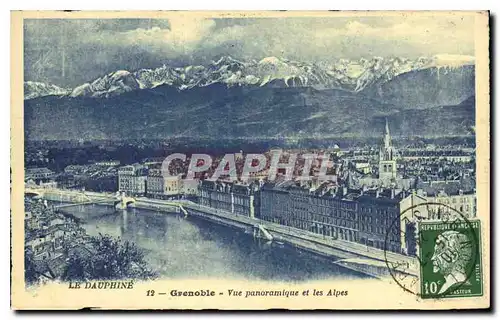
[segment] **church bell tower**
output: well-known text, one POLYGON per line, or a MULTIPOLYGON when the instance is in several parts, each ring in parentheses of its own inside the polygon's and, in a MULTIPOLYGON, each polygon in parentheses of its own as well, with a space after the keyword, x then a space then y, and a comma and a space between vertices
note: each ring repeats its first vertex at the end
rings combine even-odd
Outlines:
POLYGON ((379 179, 385 180, 389 181, 396 178, 397 170, 396 166, 396 162, 394 156, 395 151, 393 147, 388 124, 387 118, 386 117, 385 126, 385 130, 383 139, 383 143, 379 151, 379 179))

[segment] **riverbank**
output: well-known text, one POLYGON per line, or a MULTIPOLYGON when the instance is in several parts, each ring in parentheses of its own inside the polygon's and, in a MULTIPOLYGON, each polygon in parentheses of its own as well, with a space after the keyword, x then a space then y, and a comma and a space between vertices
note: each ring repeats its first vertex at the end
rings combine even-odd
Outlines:
POLYGON ((237 215, 192 203, 185 206, 190 214, 217 223, 228 225, 249 231, 258 229, 260 227, 268 231, 274 237, 273 241, 284 243, 297 248, 328 258, 335 258, 334 263, 350 269, 359 272, 378 278, 384 278, 391 277, 386 260, 391 264, 406 265, 407 269, 406 275, 410 277, 418 277, 418 261, 414 258, 405 256, 394 253, 386 252, 382 250, 374 248, 370 248, 356 243, 333 239, 307 231, 277 224, 241 215, 237 215))
MULTIPOLYGON (((337 264, 355 271, 360 272, 378 278, 386 278, 391 276, 386 260, 392 265, 407 265, 405 276, 418 277, 418 262, 415 258, 368 247, 357 243, 334 239, 303 230, 227 212, 200 205, 190 201, 174 201, 151 199, 142 197, 135 199, 134 207, 165 212, 174 212, 191 215, 211 222, 239 229, 257 236, 262 236, 263 231, 269 233, 274 241, 292 246, 333 260, 337 264)), ((113 194, 102 194, 91 192, 85 192, 83 197, 81 192, 76 191, 55 189, 53 190, 45 190, 43 197, 49 200, 64 201, 84 202, 90 199, 102 200, 106 198, 113 202, 113 194)))

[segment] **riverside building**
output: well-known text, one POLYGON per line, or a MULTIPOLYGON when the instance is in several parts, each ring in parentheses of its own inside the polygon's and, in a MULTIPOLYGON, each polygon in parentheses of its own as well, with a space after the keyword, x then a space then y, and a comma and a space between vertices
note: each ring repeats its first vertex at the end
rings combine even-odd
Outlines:
POLYGON ((266 183, 260 191, 260 207, 258 218, 272 222, 322 235, 325 239, 330 238, 363 244, 369 247, 401 253, 415 255, 416 246, 414 226, 416 216, 427 218, 428 214, 425 208, 412 209, 415 205, 426 202, 425 198, 409 192, 395 189, 386 189, 380 188, 370 189, 366 188, 354 189, 334 186, 330 187, 323 185, 319 188, 314 190, 298 186, 292 180, 281 183, 266 183))
POLYGON ((255 217, 255 195, 258 190, 257 184, 239 184, 232 182, 203 180, 200 184, 199 191, 199 204, 222 210, 235 214, 239 214, 251 217, 255 217))
POLYGON ((119 191, 126 192, 132 194, 144 195, 146 192, 147 168, 142 165, 138 164, 134 164, 121 167, 118 170, 118 183, 119 191))

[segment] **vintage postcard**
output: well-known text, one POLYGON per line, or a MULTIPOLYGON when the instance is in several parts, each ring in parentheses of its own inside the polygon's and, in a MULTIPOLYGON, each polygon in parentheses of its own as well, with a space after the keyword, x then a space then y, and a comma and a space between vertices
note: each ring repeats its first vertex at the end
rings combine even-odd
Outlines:
POLYGON ((374 12, 233 12, 21 11, 12 13, 11 181, 12 263, 12 308, 20 310, 96 309, 229 310, 391 310, 485 309, 490 307, 490 178, 489 13, 468 11, 374 12))

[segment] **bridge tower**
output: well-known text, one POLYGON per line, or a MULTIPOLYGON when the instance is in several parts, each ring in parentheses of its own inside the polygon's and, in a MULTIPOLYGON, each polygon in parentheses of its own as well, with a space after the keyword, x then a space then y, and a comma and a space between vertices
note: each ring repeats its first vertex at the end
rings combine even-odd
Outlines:
POLYGON ((136 200, 132 197, 127 197, 123 191, 121 194, 117 193, 117 197, 116 195, 117 200, 115 203, 115 208, 124 210, 135 205, 136 200))

